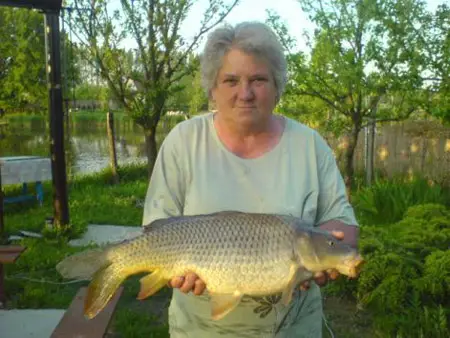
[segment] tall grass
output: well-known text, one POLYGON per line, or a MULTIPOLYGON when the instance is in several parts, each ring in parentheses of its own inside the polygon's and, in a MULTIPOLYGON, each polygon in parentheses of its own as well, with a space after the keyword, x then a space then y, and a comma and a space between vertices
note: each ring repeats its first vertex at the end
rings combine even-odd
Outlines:
POLYGON ((397 222, 402 219, 407 209, 412 206, 420 204, 435 203, 450 206, 450 189, 433 183, 426 179, 422 178, 417 178, 409 179, 397 177, 393 179, 383 179, 375 181, 373 185, 361 188, 354 193, 352 197, 352 202, 356 210, 359 219, 366 224, 388 224, 397 222))

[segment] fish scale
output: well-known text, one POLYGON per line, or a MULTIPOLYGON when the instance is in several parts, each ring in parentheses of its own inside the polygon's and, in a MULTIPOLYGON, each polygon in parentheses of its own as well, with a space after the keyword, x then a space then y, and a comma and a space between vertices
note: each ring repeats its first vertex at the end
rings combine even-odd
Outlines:
POLYGON ((337 267, 344 274, 351 275, 362 260, 355 249, 341 243, 334 242, 331 236, 312 227, 301 220, 292 216, 225 211, 207 215, 180 216, 157 220, 147 226, 141 236, 111 246, 95 254, 87 252, 66 258, 58 264, 57 269, 66 278, 86 277, 92 279, 89 285, 85 306, 85 313, 88 318, 96 316, 104 307, 119 285, 131 275, 138 273, 151 273, 140 279, 141 286, 138 299, 143 299, 153 294, 166 285, 169 280, 176 276, 181 276, 193 271, 205 282, 211 301, 213 319, 220 319, 235 308, 244 295, 258 296, 271 295, 282 292, 284 304, 289 303, 294 287, 303 280, 311 277, 313 272, 337 267), (89 269, 84 266, 90 264, 89 269))

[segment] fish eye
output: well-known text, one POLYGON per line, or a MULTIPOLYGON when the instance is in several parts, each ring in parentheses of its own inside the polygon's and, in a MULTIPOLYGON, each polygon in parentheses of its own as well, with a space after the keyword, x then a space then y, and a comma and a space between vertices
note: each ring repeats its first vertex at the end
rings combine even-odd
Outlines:
POLYGON ((334 241, 330 240, 329 239, 328 244, 329 246, 333 246, 335 244, 334 241))

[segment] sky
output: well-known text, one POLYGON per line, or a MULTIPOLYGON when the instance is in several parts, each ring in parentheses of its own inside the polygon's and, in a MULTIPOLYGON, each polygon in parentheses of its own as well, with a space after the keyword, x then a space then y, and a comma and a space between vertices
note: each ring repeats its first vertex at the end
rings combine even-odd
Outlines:
MULTIPOLYGON (((286 24, 290 33, 297 40, 297 48, 301 50, 305 50, 306 46, 303 34, 303 30, 311 31, 314 26, 302 10, 297 0, 240 0, 240 2, 231 12, 227 17, 225 21, 231 24, 235 24, 239 22, 255 20, 264 22, 267 18, 266 10, 274 10, 286 24)), ((192 37, 198 29, 199 25, 199 19, 208 3, 208 0, 199 0, 188 17, 183 27, 185 37, 192 37)), ((445 3, 449 0, 426 0, 429 10, 434 11, 439 4, 445 3)), ((231 3, 232 0, 223 0, 227 3, 231 3)), ((204 45, 200 44, 199 49, 204 45)))
MULTIPOLYGON (((297 50, 306 50, 305 39, 303 35, 304 30, 311 31, 314 26, 303 12, 297 0, 240 0, 240 2, 230 13, 224 21, 231 24, 235 24, 244 21, 251 21, 255 20, 264 22, 267 18, 267 10, 274 10, 286 24, 290 34, 297 42, 297 50)), ((190 12, 186 20, 181 27, 182 35, 189 40, 198 32, 200 25, 200 21, 209 2, 208 0, 197 0, 190 12)), ((445 3, 449 0, 425 0, 429 10, 434 11, 439 4, 445 3)), ((120 8, 120 0, 111 0, 112 8, 120 8)), ((200 52, 204 44, 205 40, 204 37, 202 41, 195 52, 200 52)), ((128 40, 126 44, 128 48, 134 47, 135 42, 128 40)), ((226 3, 231 3, 233 0, 222 0, 226 3)))

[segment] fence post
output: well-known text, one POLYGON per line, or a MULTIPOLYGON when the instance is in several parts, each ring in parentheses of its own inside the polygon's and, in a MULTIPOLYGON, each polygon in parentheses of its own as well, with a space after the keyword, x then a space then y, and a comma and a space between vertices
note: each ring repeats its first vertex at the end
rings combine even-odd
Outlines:
POLYGON ((112 112, 108 111, 107 114, 107 130, 109 147, 110 163, 111 168, 113 176, 113 179, 114 183, 118 183, 119 179, 117 169, 117 159, 115 143, 114 119, 114 116, 112 112))

